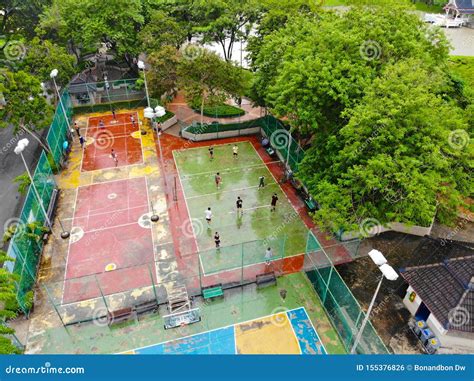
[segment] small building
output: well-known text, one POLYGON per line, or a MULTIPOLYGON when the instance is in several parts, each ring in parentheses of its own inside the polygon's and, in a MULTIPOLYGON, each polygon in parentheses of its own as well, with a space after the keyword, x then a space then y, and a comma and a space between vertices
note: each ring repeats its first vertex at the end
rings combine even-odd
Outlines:
POLYGON ((400 273, 408 285, 403 301, 406 307, 417 321, 423 320, 439 340, 448 353, 472 353, 474 349, 474 254, 461 257, 450 258, 438 263, 428 264, 400 269, 400 273))
POLYGON ((473 27, 474 25, 474 0, 449 0, 448 4, 444 8, 447 14, 451 15, 455 18, 459 18, 464 19, 465 25, 473 27))

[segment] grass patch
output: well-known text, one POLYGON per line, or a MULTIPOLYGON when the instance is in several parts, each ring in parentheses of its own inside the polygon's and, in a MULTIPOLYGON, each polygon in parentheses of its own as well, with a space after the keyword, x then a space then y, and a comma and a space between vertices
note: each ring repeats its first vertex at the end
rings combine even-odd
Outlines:
MULTIPOLYGON (((241 116, 245 114, 245 111, 241 108, 225 104, 214 106, 208 106, 204 107, 203 113, 205 116, 218 118, 235 117, 241 116)), ((200 113, 200 109, 194 109, 195 112, 200 113)))
POLYGON ((449 60, 449 65, 453 73, 460 77, 466 84, 473 88, 474 88, 474 56, 452 56, 449 60))

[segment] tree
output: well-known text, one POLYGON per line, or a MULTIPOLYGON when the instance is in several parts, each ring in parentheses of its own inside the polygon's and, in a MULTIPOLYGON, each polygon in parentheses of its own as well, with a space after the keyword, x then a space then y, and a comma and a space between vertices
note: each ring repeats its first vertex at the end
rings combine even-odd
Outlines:
POLYGON ((237 67, 230 62, 223 61, 217 54, 203 48, 195 59, 182 58, 178 66, 178 76, 180 85, 184 90, 189 103, 193 106, 200 105, 201 113, 201 124, 203 121, 204 106, 206 102, 212 104, 221 103, 229 97, 239 97, 243 95, 249 82, 249 73, 239 67, 237 67))
POLYGON ((39 20, 39 15, 41 12, 43 7, 49 4, 51 0, 30 0, 26 1, 22 0, 4 0, 1 2, 0 15, 0 35, 8 37, 13 33, 17 35, 22 35, 26 37, 33 37, 34 35, 35 27, 39 20))
POLYGON ((4 71, 0 77, 0 93, 4 95, 5 103, 0 110, 0 127, 4 128, 13 125, 15 134, 22 130, 29 134, 40 143, 40 144, 47 152, 51 152, 48 148, 34 132, 47 128, 51 124, 53 113, 53 108, 42 95, 42 90, 40 81, 35 77, 28 73, 22 70, 15 72, 4 71))
POLYGON ((13 181, 14 183, 18 184, 18 191, 21 195, 25 195, 31 183, 30 177, 28 176, 27 172, 25 172, 20 175, 14 178, 13 181))
POLYGON ((195 3, 195 12, 199 21, 199 26, 194 27, 194 31, 200 34, 204 43, 215 42, 221 45, 224 59, 229 62, 232 58, 233 48, 236 42, 246 40, 254 24, 259 18, 261 11, 260 1, 256 0, 229 0, 225 1, 217 0, 200 0, 195 3))
POLYGON ((68 53, 65 48, 59 46, 48 40, 41 40, 37 37, 36 37, 28 43, 27 53, 22 63, 23 65, 23 69, 44 81, 50 81, 50 74, 53 69, 58 69, 59 74, 56 80, 59 86, 66 85, 69 81, 76 71, 75 65, 76 61, 75 57, 68 53))
POLYGON ((159 50, 155 51, 148 55, 147 60, 150 67, 147 78, 150 92, 153 97, 159 98, 166 94, 172 93, 177 88, 177 68, 179 64, 179 57, 178 52, 175 47, 168 45, 163 47, 159 50))
MULTIPOLYGON (((0 305, 2 306, 0 309, 0 317, 4 323, 6 319, 14 318, 16 316, 16 312, 8 309, 4 306, 11 304, 12 300, 16 300, 15 282, 18 278, 18 276, 9 272, 6 268, 2 267, 0 269, 0 305)), ((12 344, 11 340, 4 335, 10 335, 14 333, 14 330, 0 323, 0 354, 19 354, 20 352, 16 346, 12 344)), ((0 262, 2 263, 15 261, 11 257, 10 258, 4 250, 0 250, 0 262)))
POLYGON ((328 141, 319 141, 307 153, 301 165, 300 175, 312 194, 323 207, 316 213, 317 220, 327 228, 334 230, 342 229, 353 230, 364 219, 373 218, 383 224, 395 221, 403 223, 429 226, 437 213, 446 222, 456 214, 458 206, 463 204, 462 197, 473 186, 468 171, 459 166, 463 162, 468 168, 469 156, 472 160, 472 145, 467 144, 462 151, 449 145, 449 137, 453 132, 462 133, 467 127, 465 119, 455 103, 444 99, 437 92, 443 84, 444 78, 441 72, 429 72, 421 60, 405 60, 394 64, 387 65, 379 78, 374 80, 360 103, 347 113, 348 123, 339 131, 330 136, 328 141), (320 164, 319 158, 329 151, 324 145, 331 146, 331 165, 320 164))
POLYGON ((99 43, 108 43, 118 55, 123 56, 131 65, 131 58, 138 54, 140 46, 137 42, 137 35, 143 24, 142 5, 140 0, 116 0, 104 1, 84 0, 80 1, 74 0, 53 0, 51 7, 46 9, 42 15, 41 29, 50 36, 57 34, 59 39, 69 41, 74 52, 79 46, 88 51, 96 48, 99 43))
POLYGON ((142 45, 143 50, 149 53, 160 50, 163 46, 170 45, 178 49, 186 39, 186 31, 182 29, 181 25, 173 18, 167 15, 165 12, 156 10, 151 12, 150 17, 151 17, 150 21, 141 31, 138 37, 142 45))

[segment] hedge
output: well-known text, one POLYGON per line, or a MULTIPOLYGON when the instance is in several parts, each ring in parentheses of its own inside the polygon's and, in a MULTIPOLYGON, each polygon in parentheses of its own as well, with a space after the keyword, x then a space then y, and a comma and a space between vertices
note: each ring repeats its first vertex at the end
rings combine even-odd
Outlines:
MULTIPOLYGON (((221 118, 230 118, 245 115, 245 111, 242 109, 231 105, 223 104, 221 105, 204 107, 203 111, 203 115, 210 117, 221 118)), ((195 108, 194 111, 200 114, 201 113, 200 109, 195 108)))

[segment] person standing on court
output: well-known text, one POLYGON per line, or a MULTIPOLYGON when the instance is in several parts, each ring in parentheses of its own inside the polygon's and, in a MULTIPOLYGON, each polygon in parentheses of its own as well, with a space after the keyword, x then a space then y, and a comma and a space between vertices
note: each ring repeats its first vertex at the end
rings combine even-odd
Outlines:
POLYGON ((234 144, 233 149, 232 147, 233 153, 233 157, 234 159, 238 159, 238 146, 234 144))
POLYGON ((208 207, 208 208, 205 212, 205 218, 207 222, 208 226, 209 225, 211 224, 212 216, 212 212, 210 207, 208 207))
POLYGON ((81 147, 84 147, 85 140, 84 137, 80 136, 79 139, 79 141, 81 145, 81 147))
POLYGON ((242 210, 243 202, 239 195, 236 200, 237 214, 239 216, 241 216, 243 213, 243 208, 242 210))
POLYGON ((219 249, 220 247, 220 242, 221 244, 219 233, 217 232, 215 232, 214 239, 216 247, 216 249, 219 249))
POLYGON ((100 129, 104 129, 105 127, 105 125, 102 119, 100 119, 99 122, 99 127, 100 129))
POLYGON ((131 122, 133 127, 135 127, 135 119, 133 115, 131 115, 130 118, 131 122))
POLYGON ((112 115, 114 120, 116 120, 116 113, 114 108, 112 108, 112 115))
POLYGON ((271 212, 274 212, 276 210, 276 206, 278 199, 277 195, 275 192, 272 197, 271 204, 271 212))
POLYGON ((265 258, 266 266, 269 266, 273 257, 273 253, 271 248, 269 246, 266 250, 265 254, 265 258))
POLYGON ((74 122, 74 127, 78 137, 80 138, 81 136, 79 127, 77 123, 77 121, 74 122))
POLYGON ((265 184, 264 182, 265 178, 266 177, 262 175, 262 176, 259 177, 259 184, 258 188, 260 191, 260 188, 264 188, 265 184))
POLYGON ((111 151, 111 156, 115 163, 115 167, 119 166, 118 165, 118 157, 113 148, 111 151))
POLYGON ((210 146, 208 150, 209 150, 209 155, 211 162, 214 158, 214 147, 212 146, 210 146))
POLYGON ((217 172, 215 176, 215 183, 218 190, 220 187, 220 185, 222 181, 222 179, 219 172, 217 172))

